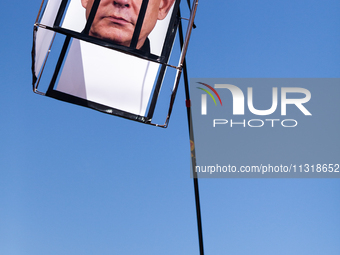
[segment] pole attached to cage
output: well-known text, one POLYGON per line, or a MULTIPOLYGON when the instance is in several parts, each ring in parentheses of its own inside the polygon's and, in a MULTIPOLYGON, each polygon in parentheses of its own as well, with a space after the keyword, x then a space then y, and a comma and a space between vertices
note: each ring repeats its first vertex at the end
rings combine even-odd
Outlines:
POLYGON ((192 174, 194 187, 195 199, 196 211, 198 234, 200 255, 204 255, 203 235, 201 213, 200 205, 199 188, 198 183, 197 172, 195 171, 196 167, 196 159, 194 138, 192 122, 191 109, 191 105, 189 88, 188 75, 185 56, 188 45, 188 38, 190 38, 191 31, 194 24, 194 18, 197 8, 198 0, 194 0, 193 5, 191 9, 192 14, 189 20, 190 29, 189 33, 188 30, 184 41, 183 37, 183 33, 182 24, 180 20, 179 27, 179 35, 180 43, 182 50, 182 54, 180 62, 183 72, 185 89, 186 101, 187 113, 189 134, 190 140, 191 160, 192 174))

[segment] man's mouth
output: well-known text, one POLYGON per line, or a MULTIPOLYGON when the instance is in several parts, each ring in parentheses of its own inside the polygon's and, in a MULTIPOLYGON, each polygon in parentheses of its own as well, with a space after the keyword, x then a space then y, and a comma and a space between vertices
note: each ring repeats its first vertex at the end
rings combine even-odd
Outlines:
POLYGON ((113 23, 120 25, 124 25, 131 24, 133 23, 127 20, 122 17, 117 16, 113 15, 108 16, 104 17, 113 23))

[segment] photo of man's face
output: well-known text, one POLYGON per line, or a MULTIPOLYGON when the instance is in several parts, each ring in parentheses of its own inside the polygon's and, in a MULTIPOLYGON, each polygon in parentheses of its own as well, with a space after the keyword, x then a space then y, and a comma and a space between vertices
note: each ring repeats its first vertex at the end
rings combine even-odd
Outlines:
MULTIPOLYGON (((108 40, 121 45, 129 47, 134 32, 142 2, 142 0, 101 0, 88 35, 103 39, 108 40)), ((157 21, 165 18, 175 0, 149 0, 148 6, 146 12, 136 48, 140 50, 148 36, 153 29, 157 21)), ((86 18, 89 17, 94 0, 81 0, 82 5, 86 10, 86 18)))

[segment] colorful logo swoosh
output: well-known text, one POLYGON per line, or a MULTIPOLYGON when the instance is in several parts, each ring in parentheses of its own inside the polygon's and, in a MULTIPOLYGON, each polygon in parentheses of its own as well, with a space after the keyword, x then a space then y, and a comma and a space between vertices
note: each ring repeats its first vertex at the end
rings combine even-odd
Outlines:
MULTIPOLYGON (((200 84, 205 86, 211 90, 217 97, 222 107, 222 102, 220 97, 216 90, 211 86, 207 84, 201 82, 197 82, 200 84)), ((216 105, 217 105, 216 101, 212 93, 206 89, 199 87, 197 87, 197 88, 202 90, 206 92, 213 100, 215 104, 216 105)))

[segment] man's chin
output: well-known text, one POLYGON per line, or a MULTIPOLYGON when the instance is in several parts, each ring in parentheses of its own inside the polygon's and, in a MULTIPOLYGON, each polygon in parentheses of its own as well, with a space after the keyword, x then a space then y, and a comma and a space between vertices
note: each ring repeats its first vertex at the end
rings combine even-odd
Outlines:
POLYGON ((128 42, 125 41, 125 42, 114 37, 105 36, 97 35, 99 34, 90 33, 89 35, 93 37, 95 37, 103 40, 108 41, 112 43, 128 47, 130 46, 130 41, 128 42))
POLYGON ((123 38, 127 36, 116 36, 119 35, 119 31, 116 30, 118 29, 111 29, 110 33, 95 33, 90 31, 89 35, 108 41, 112 42, 113 43, 129 47, 130 46, 132 35, 131 38, 129 40, 123 38), (113 35, 115 36, 112 36, 113 35))

